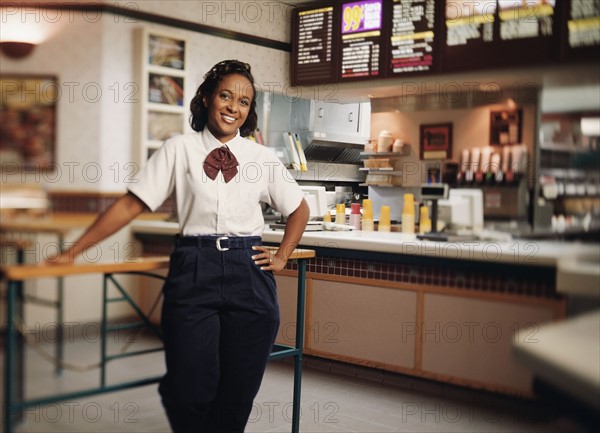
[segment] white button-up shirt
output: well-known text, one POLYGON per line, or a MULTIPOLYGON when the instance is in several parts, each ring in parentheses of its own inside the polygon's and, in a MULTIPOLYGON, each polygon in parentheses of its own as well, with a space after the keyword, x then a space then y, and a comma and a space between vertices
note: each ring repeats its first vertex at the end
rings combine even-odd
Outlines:
POLYGON ((238 174, 226 184, 220 171, 214 181, 204 173, 203 164, 209 152, 222 145, 205 127, 202 132, 181 135, 168 140, 150 157, 136 182, 129 185, 129 190, 143 201, 152 211, 156 210, 175 189, 180 231, 183 236, 205 235, 260 236, 264 228, 264 220, 260 203, 265 202, 287 216, 297 209, 303 198, 303 192, 294 179, 272 150, 238 135, 226 144, 238 161, 238 174))

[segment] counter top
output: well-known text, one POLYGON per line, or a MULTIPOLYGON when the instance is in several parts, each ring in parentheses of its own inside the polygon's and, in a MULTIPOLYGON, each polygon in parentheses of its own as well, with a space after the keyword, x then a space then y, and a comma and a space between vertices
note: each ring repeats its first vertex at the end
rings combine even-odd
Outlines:
POLYGON ((514 349, 516 358, 530 368, 539 376, 550 383, 586 402, 596 409, 600 409, 600 402, 598 398, 600 387, 600 350, 598 344, 600 337, 600 310, 562 322, 541 326, 534 335, 530 329, 520 332, 515 337, 514 349))
MULTIPOLYGON (((573 242, 519 240, 499 241, 438 242, 418 240, 415 235, 391 232, 341 231, 313 231, 305 232, 300 242, 301 246, 309 248, 317 247, 399 254, 428 257, 519 264, 533 266, 556 266, 561 258, 592 254, 599 248, 595 245, 589 245, 573 242)), ((178 231, 178 223, 166 221, 146 221, 136 220, 130 226, 134 233, 165 235, 175 235, 178 231)), ((278 243, 282 239, 283 231, 266 228, 263 234, 263 241, 269 243, 278 243)))

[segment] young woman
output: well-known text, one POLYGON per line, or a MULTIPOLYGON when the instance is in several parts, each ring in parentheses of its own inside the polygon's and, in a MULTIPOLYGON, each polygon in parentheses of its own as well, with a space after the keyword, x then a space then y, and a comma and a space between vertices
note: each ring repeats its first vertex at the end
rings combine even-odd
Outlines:
POLYGON ((163 289, 162 325, 167 371, 158 388, 173 432, 243 432, 257 394, 279 325, 279 314, 273 272, 283 268, 302 235, 308 219, 309 211, 300 188, 271 150, 244 137, 256 128, 256 93, 250 65, 234 60, 219 62, 206 74, 191 103, 191 126, 197 132, 168 139, 151 157, 136 183, 102 215, 93 224, 72 247, 52 262, 66 264, 85 249, 117 231, 147 208, 154 212, 175 190, 180 229, 171 258, 168 277, 163 289), (260 244, 264 225, 261 202, 266 202, 289 218, 281 244, 274 255, 260 244))

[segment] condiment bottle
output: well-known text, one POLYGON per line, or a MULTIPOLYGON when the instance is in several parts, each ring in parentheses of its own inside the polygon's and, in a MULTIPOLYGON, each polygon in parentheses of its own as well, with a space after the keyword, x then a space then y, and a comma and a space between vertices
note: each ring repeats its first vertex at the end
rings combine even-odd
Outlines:
POLYGON ((373 215, 372 206, 372 199, 364 199, 362 204, 363 206, 362 231, 373 231, 374 229, 373 215))
POLYGON ((349 224, 356 230, 360 230, 361 228, 361 221, 360 204, 358 203, 352 203, 351 207, 351 211, 349 219, 350 219, 349 224))
POLYGON ((423 234, 431 232, 432 228, 432 223, 430 218, 429 217, 429 210, 427 206, 422 206, 420 207, 419 230, 419 234, 423 234))
POLYGON ((338 224, 345 224, 346 222, 345 204, 341 203, 336 205, 336 214, 335 223, 338 224))
POLYGON ((329 211, 327 211, 327 212, 323 217, 323 222, 331 222, 331 215, 329 211))
POLYGON ((381 206, 380 209, 380 214, 378 227, 378 231, 387 232, 391 231, 391 220, 390 216, 391 210, 390 206, 381 206))
POLYGON ((403 233, 414 233, 415 229, 415 220, 414 199, 414 195, 411 193, 404 194, 404 198, 401 224, 403 233))

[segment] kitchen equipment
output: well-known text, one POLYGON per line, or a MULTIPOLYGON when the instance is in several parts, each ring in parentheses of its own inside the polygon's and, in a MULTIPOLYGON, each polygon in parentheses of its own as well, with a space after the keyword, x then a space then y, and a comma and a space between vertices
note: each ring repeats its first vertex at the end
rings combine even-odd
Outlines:
POLYGON ((444 222, 454 228, 482 229, 484 220, 483 197, 483 192, 479 189, 451 189, 447 199, 438 201, 439 211, 438 219, 444 222))
POLYGON ((338 204, 342 203, 343 204, 350 203, 352 202, 353 194, 352 187, 348 186, 336 186, 335 189, 335 203, 338 204))
MULTIPOLYGON (((432 206, 431 219, 430 223, 431 227, 430 231, 437 232, 438 210, 438 200, 447 198, 449 194, 449 188, 447 184, 440 183, 436 184, 423 184, 421 187, 421 200, 432 200, 432 206)), ((427 214, 427 220, 429 217, 427 214)))
POLYGON ((310 211, 310 220, 321 219, 328 212, 326 192, 325 187, 319 186, 300 186, 304 194, 304 197, 309 207, 310 211))

